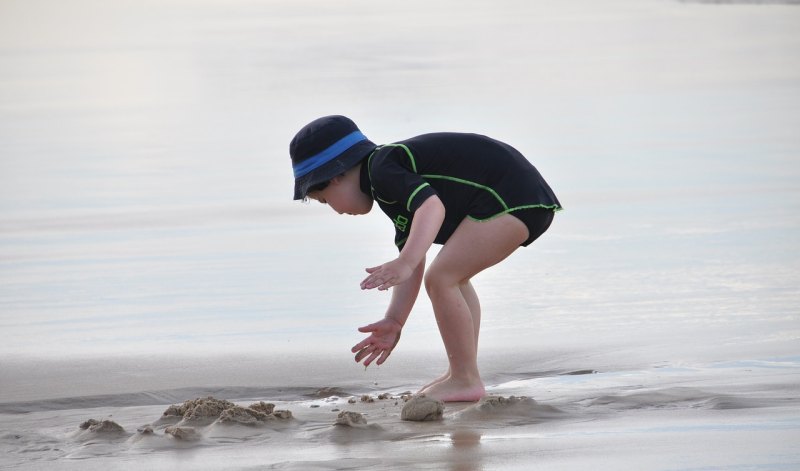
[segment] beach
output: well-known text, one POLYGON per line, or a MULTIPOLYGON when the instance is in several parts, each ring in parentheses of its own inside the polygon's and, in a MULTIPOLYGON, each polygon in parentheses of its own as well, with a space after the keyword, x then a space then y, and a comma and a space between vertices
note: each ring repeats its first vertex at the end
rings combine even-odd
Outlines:
MULTIPOLYGON (((506 398, 529 398, 492 406, 464 403, 446 404, 441 420, 418 422, 401 420, 403 386, 382 374, 370 375, 371 382, 354 373, 325 387, 310 386, 323 375, 284 375, 285 383, 298 386, 211 386, 2 403, 4 453, 0 465, 16 469, 136 469, 147 468, 214 469, 528 469, 533 465, 553 469, 580 469, 591 465, 606 469, 792 469, 797 462, 796 441, 798 434, 797 362, 792 360, 719 362, 705 365, 652 365, 638 369, 616 371, 574 370, 522 371, 522 365, 542 364, 541 358, 523 358, 515 371, 499 361, 488 368, 493 372, 489 394, 506 398), (189 436, 177 435, 168 428, 177 421, 158 422, 169 405, 207 397, 226 398, 243 407, 262 401, 274 403, 276 410, 290 410, 291 419, 255 424, 188 422, 182 428, 192 431, 189 436), (123 429, 104 433, 81 430, 79 425, 91 419, 112 421, 123 429), (365 423, 359 426, 336 425, 338 415, 344 411, 362 413, 365 423)), ((100 392, 121 375, 117 370, 95 374, 100 392)), ((215 366, 236 371, 231 358, 215 366)))
POLYGON ((0 4, 0 469, 497 469, 788 470, 800 467, 800 186, 800 8, 792 2, 586 1, 416 2, 390 6, 373 2, 207 1, 115 2, 30 0, 0 4), (347 114, 373 142, 391 142, 431 131, 478 132, 510 143, 534 163, 565 206, 545 236, 473 279, 484 312, 478 359, 490 402, 445 404, 441 419, 420 422, 401 419, 406 397, 448 368, 429 300, 421 293, 396 349, 385 364, 364 369, 349 351, 363 336, 355 329, 383 317, 389 295, 358 288, 366 268, 395 257, 392 223, 381 213, 344 217, 319 204, 293 201, 288 141, 305 122, 327 114, 347 114), (202 420, 164 413, 210 397, 226 405, 202 420))

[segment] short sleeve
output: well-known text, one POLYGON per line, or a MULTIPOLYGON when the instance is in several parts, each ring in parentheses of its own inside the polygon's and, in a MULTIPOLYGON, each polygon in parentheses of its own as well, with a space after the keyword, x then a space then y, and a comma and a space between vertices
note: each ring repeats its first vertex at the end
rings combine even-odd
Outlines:
POLYGON ((402 147, 390 147, 375 154, 370 163, 370 178, 376 194, 384 203, 397 204, 409 213, 413 213, 427 198, 436 194, 436 192, 427 181, 414 171, 413 158, 407 149, 402 147))

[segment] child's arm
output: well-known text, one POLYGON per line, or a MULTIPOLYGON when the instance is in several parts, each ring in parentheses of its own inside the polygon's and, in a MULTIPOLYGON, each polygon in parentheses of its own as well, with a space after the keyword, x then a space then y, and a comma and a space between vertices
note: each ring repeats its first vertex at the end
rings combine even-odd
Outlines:
POLYGON ((361 289, 371 289, 376 287, 380 290, 385 290, 393 286, 400 285, 411 276, 412 272, 424 258, 439 231, 445 215, 445 209, 439 197, 434 195, 425 200, 423 204, 415 211, 410 231, 409 236, 398 258, 376 267, 365 269, 370 275, 361 282, 361 289))
POLYGON ((359 363, 363 358, 365 367, 377 358, 377 364, 382 364, 388 357, 399 340, 401 331, 415 303, 421 284, 424 272, 426 252, 432 244, 443 222, 445 209, 437 195, 428 198, 415 212, 409 236, 398 258, 377 267, 366 269, 370 274, 361 284, 362 289, 371 289, 377 287, 382 291, 394 286, 390 304, 384 319, 372 324, 359 328, 359 332, 372 333, 368 338, 354 346, 351 351, 356 354, 355 360, 359 363))
POLYGON ((353 347, 351 351, 356 354, 356 362, 364 361, 365 367, 377 358, 377 365, 382 364, 389 356, 399 340, 402 329, 413 307, 420 288, 425 266, 424 257, 414 270, 411 276, 405 283, 395 286, 392 292, 392 298, 384 318, 379 321, 357 329, 364 333, 371 333, 371 335, 353 347))

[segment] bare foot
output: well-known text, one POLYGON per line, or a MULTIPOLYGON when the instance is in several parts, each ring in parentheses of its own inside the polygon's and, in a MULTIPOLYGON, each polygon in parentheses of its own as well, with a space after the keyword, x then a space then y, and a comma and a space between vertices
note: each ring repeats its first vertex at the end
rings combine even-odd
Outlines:
POLYGON ((436 384, 440 383, 444 381, 450 377, 450 372, 448 369, 448 371, 436 379, 428 383, 418 390, 417 394, 419 394, 426 393, 427 389, 436 384))
POLYGON ((479 400, 486 395, 484 386, 479 379, 475 382, 459 380, 450 377, 440 382, 432 385, 424 391, 425 395, 446 402, 474 402, 479 400))

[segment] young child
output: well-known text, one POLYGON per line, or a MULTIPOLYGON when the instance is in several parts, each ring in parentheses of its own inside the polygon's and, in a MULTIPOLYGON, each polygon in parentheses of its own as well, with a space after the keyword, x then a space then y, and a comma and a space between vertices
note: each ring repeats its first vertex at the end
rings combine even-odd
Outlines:
POLYGON ((343 116, 326 116, 313 121, 301 129, 290 143, 290 150, 295 180, 294 199, 313 199, 328 205, 339 214, 361 215, 369 212, 376 200, 395 225, 398 258, 365 270, 369 274, 361 283, 361 289, 394 289, 384 319, 357 329, 370 335, 351 349, 357 362, 383 364, 395 347, 424 280, 449 360, 449 371, 421 389, 420 393, 445 401, 477 401, 486 394, 478 369, 477 352, 481 315, 479 299, 469 279, 506 258, 520 246, 527 246, 546 231, 561 206, 553 192, 536 169, 517 150, 506 144, 481 135, 456 133, 431 133, 380 146, 368 140, 351 120, 343 116), (441 250, 425 272, 425 254, 433 243, 442 244, 441 250))

